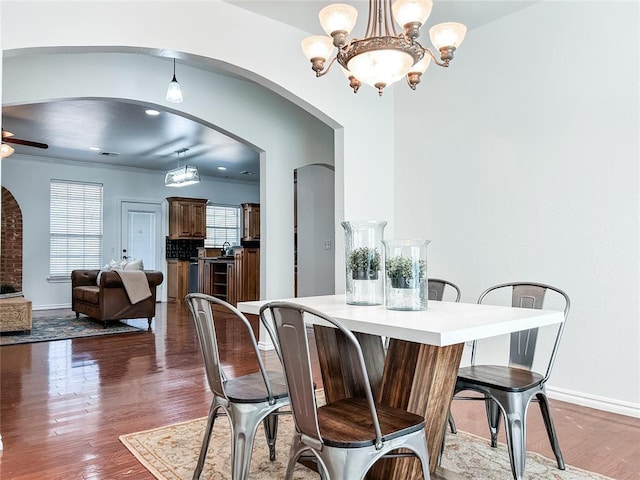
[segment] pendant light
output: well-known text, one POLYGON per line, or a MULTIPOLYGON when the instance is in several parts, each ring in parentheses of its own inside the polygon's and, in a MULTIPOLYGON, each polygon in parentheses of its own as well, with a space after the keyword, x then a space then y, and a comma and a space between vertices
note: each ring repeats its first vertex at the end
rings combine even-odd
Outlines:
POLYGON ((180 85, 176 79, 175 70, 175 57, 173 60, 173 77, 167 88, 166 99, 168 102, 175 103, 181 103, 183 100, 183 98, 180 85))
POLYGON ((180 166, 180 153, 186 158, 187 147, 176 151, 176 152, 178 156, 178 164, 177 168, 168 171, 165 176, 165 186, 170 187, 180 187, 195 184, 200 182, 199 172, 195 166, 187 166, 189 165, 180 166))

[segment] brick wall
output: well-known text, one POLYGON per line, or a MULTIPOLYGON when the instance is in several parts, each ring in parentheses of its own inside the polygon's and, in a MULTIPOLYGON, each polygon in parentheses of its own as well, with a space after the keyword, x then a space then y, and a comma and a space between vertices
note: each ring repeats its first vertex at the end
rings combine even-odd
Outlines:
POLYGON ((12 285, 18 290, 22 291, 23 229, 22 212, 16 200, 10 192, 2 186, 1 199, 0 254, 0 285, 8 283, 12 285))

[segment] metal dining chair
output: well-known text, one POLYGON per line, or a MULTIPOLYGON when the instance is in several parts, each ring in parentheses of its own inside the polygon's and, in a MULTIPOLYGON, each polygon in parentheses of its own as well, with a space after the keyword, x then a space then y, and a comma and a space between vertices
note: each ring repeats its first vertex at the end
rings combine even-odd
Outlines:
POLYGON ((295 427, 285 479, 292 479, 295 463, 304 455, 314 456, 322 480, 362 480, 376 461, 388 454, 399 449, 408 449, 408 455, 417 457, 421 463, 424 479, 430 479, 424 417, 405 410, 374 403, 373 395, 362 351, 356 337, 337 320, 318 311, 295 304, 283 302, 273 302, 264 305, 260 311, 261 320, 269 333, 282 363, 289 390, 295 427), (333 401, 319 407, 316 402, 308 335, 304 315, 313 315, 327 324, 340 330, 346 340, 345 348, 340 353, 354 359, 353 377, 360 380, 363 397, 356 396, 333 401))
POLYGON ((443 301, 446 289, 450 289, 455 293, 455 297, 452 297, 452 301, 459 302, 461 297, 461 292, 459 287, 455 284, 447 280, 435 278, 428 278, 428 300, 443 301))
MULTIPOLYGON (((443 301, 446 290, 451 290, 451 299, 455 302, 459 302, 461 297, 461 292, 459 287, 455 284, 447 280, 435 278, 429 278, 427 288, 428 292, 428 300, 443 301)), ((385 351, 388 349, 390 338, 386 337, 384 340, 384 347, 385 351)), ((450 418, 450 424, 453 432, 455 433, 455 425, 452 418, 450 418)))
MULTIPOLYGON (((538 401, 546 429, 559 469, 564 470, 565 466, 562 456, 545 389, 546 382, 550 376, 566 321, 558 327, 544 375, 532 370, 538 334, 537 328, 510 334, 510 358, 507 365, 482 365, 476 364, 478 341, 473 341, 470 366, 459 369, 455 390, 454 400, 484 400, 491 436, 491 446, 496 448, 501 415, 505 417, 505 428, 512 473, 515 480, 522 480, 525 470, 526 448, 526 412, 531 401, 538 401), (483 397, 459 397, 458 393, 467 390, 480 392, 483 397)), ((547 292, 555 292, 562 301, 565 321, 568 315, 570 304, 569 296, 561 290, 552 286, 539 283, 525 282, 513 282, 497 285, 489 288, 480 295, 477 303, 484 303, 489 294, 495 295, 505 291, 511 291, 511 305, 515 307, 541 309, 547 292)))
POLYGON ((203 468, 214 423, 221 408, 229 418, 232 434, 232 446, 231 459, 233 480, 246 480, 248 476, 254 439, 257 427, 262 421, 269 447, 271 460, 275 460, 275 446, 277 434, 278 410, 290 404, 285 380, 282 373, 266 370, 260 355, 251 325, 246 317, 233 306, 215 297, 199 293, 190 293, 185 298, 194 321, 204 361, 206 377, 213 396, 198 462, 193 475, 194 480, 199 479, 203 468), (259 372, 234 378, 227 378, 220 361, 212 305, 221 306, 232 315, 224 315, 224 321, 237 321, 240 326, 246 328, 250 343, 247 347, 247 354, 254 353, 259 367, 259 372))

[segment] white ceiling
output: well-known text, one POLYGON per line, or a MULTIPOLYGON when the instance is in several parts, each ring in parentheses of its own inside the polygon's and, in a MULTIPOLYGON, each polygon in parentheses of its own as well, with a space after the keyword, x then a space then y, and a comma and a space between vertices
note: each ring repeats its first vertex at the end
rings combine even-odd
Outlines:
MULTIPOLYGON (((158 117, 149 117, 144 113, 145 105, 109 99, 81 99, 37 104, 5 106, 2 112, 2 128, 11 132, 18 138, 49 144, 47 150, 21 145, 13 145, 18 154, 129 166, 163 171, 186 163, 196 165, 202 175, 259 182, 259 154, 251 148, 194 119, 186 118, 169 111, 162 111, 158 117), (187 153, 179 159, 176 151, 188 147, 187 153), (101 152, 90 151, 89 146, 101 147, 101 152), (223 172, 218 166, 227 167, 223 172)), ((528 6, 536 2, 514 0, 492 1, 469 0, 457 1, 435 0, 428 26, 444 21, 458 21, 473 29, 528 6)), ((307 1, 227 0, 227 2, 270 18, 299 28, 312 34, 323 34, 317 16, 318 11, 330 1, 307 1)), ((360 17, 353 35, 361 37, 366 21, 366 2, 361 0, 347 2, 359 7, 360 17)), ((426 45, 424 32, 420 39, 426 45)))

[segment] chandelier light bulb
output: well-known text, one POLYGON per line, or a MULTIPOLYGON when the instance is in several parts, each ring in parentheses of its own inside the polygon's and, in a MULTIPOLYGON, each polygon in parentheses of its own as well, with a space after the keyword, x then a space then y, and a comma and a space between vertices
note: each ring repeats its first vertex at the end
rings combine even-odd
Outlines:
POLYGON ((364 53, 354 57, 348 62, 348 68, 358 80, 372 86, 377 89, 381 96, 383 88, 399 80, 407 74, 414 63, 413 57, 401 51, 388 49, 390 50, 375 50, 364 53))
POLYGON ((413 73, 413 72, 422 74, 426 71, 429 66, 431 62, 431 58, 429 55, 425 55, 422 59, 411 67, 410 72, 413 73))
POLYGON ((6 158, 10 156, 15 152, 14 148, 9 145, 3 142, 0 146, 0 152, 1 156, 0 158, 6 158))
POLYGON ((411 89, 415 90, 417 85, 420 83, 422 74, 426 71, 431 62, 431 55, 425 55, 421 60, 412 66, 407 76, 407 82, 411 89))
POLYGON ((392 10, 394 18, 399 25, 403 27, 413 23, 418 23, 423 26, 431 12, 433 4, 432 0, 396 0, 392 5, 392 10))
POLYGON ((323 61, 330 57, 334 48, 333 43, 331 38, 326 36, 312 36, 304 39, 301 43, 302 49, 308 60, 313 61, 313 59, 322 59, 323 61))
POLYGON ((435 25, 429 29, 429 33, 431 41, 436 48, 436 49, 441 50, 444 48, 458 48, 464 39, 466 34, 467 29, 465 25, 454 22, 449 22, 445 23, 442 23, 435 25))
POLYGON ((341 3, 329 5, 320 10, 319 15, 320 23, 327 35, 333 36, 333 32, 344 32, 345 36, 351 32, 355 25, 357 18, 357 11, 353 6, 341 3))

